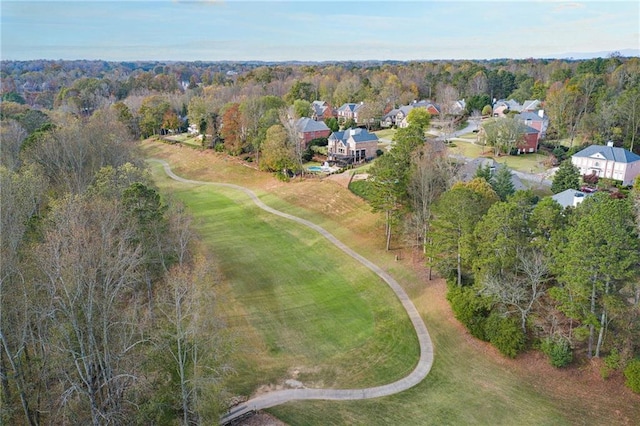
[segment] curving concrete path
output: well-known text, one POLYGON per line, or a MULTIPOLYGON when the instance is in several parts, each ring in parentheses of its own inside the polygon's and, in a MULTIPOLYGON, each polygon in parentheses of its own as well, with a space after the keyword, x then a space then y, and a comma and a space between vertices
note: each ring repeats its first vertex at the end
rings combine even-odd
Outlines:
POLYGON ((420 348, 420 357, 414 370, 407 376, 395 382, 385 385, 360 389, 289 389, 270 392, 251 399, 237 406, 221 417, 221 423, 226 424, 250 412, 264 409, 296 400, 355 400, 375 398, 399 393, 416 385, 426 377, 433 365, 433 346, 427 329, 420 315, 407 294, 397 281, 379 267, 344 244, 323 228, 307 220, 273 209, 262 202, 253 191, 239 185, 191 180, 180 177, 173 172, 168 163, 162 160, 152 159, 148 160, 162 164, 165 172, 170 178, 186 184, 211 185, 233 188, 243 192, 248 195, 257 206, 268 212, 302 224, 316 231, 345 253, 358 261, 375 273, 387 283, 399 299, 406 311, 416 331, 420 348))

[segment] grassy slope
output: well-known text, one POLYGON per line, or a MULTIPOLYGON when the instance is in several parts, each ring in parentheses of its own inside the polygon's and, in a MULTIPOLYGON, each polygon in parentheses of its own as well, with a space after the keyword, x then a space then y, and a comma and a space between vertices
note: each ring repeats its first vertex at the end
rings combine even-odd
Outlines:
MULTIPOLYGON (((398 251, 387 253, 378 249, 384 245, 379 231, 382 223, 361 200, 329 181, 310 180, 300 183, 282 184, 224 157, 159 144, 145 145, 145 155, 169 158, 176 172, 195 179, 229 181, 245 185, 259 191, 264 201, 277 208, 302 216, 330 229, 335 235, 394 275, 405 287, 424 316, 435 344, 436 357, 433 370, 426 380, 415 388, 401 394, 373 401, 293 403, 273 408, 272 412, 293 424, 626 424, 632 424, 640 415, 640 399, 622 387, 620 377, 607 381, 608 387, 594 386, 583 366, 568 370, 554 370, 538 355, 524 355, 525 361, 504 360, 488 346, 469 337, 451 317, 451 313, 444 297, 444 285, 438 281, 428 281, 416 272, 406 254, 398 251), (399 252, 401 256, 400 263, 393 260, 399 252)), ((253 377, 278 378, 285 370, 270 364, 272 356, 262 359, 258 351, 253 361, 260 361, 259 371, 238 371, 236 389, 248 389, 255 384, 244 378, 246 373, 253 377)), ((234 309, 244 309, 240 300, 235 300, 233 289, 224 287, 219 296, 234 309)), ((334 380, 332 371, 308 371, 309 379, 317 382, 334 380)), ((259 328, 246 328, 249 338, 263 339, 259 328)), ((224 194, 231 199, 236 195, 224 194)), ((167 182, 161 176, 159 182, 167 182)), ((184 197, 192 197, 186 191, 184 197)))
POLYGON ((238 367, 239 375, 233 379, 234 390, 248 395, 261 384, 275 383, 290 377, 288 370, 302 370, 305 383, 317 382, 318 386, 347 387, 361 387, 384 384, 399 379, 410 372, 418 358, 417 340, 406 315, 388 287, 370 271, 344 255, 316 233, 302 226, 262 211, 253 205, 246 195, 233 190, 202 186, 194 187, 158 180, 162 189, 168 191, 186 204, 197 219, 204 241, 215 254, 220 273, 230 284, 223 313, 245 352, 238 367))

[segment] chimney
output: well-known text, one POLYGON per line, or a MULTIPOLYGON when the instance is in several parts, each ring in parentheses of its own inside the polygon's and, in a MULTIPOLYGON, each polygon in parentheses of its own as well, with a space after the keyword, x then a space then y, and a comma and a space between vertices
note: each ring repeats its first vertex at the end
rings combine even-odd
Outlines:
POLYGON ((613 141, 608 141, 607 143, 607 147, 614 147, 614 145, 613 141))
POLYGON ((541 118, 544 118, 544 110, 542 109, 541 108, 538 112, 538 116, 541 118))

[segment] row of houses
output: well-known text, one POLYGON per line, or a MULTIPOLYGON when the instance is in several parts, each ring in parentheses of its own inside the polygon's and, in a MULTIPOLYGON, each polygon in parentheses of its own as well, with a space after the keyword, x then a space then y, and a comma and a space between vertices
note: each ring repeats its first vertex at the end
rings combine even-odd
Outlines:
MULTIPOLYGON (((353 120, 358 124, 362 124, 362 119, 359 113, 365 104, 364 102, 354 103, 346 103, 334 110, 329 103, 324 101, 316 100, 311 103, 311 118, 316 121, 323 121, 329 118, 334 117, 342 121, 353 120)), ((439 105, 430 101, 425 100, 421 100, 393 109, 383 116, 380 123, 384 127, 389 127, 393 125, 400 127, 407 127, 406 117, 411 109, 416 108, 424 108, 433 116, 441 114, 441 109, 439 105)))

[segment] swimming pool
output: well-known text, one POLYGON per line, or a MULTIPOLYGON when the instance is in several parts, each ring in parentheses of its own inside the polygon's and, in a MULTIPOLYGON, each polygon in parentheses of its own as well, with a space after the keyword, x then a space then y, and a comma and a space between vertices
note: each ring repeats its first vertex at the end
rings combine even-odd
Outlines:
POLYGON ((306 168, 308 169, 306 170, 313 172, 318 172, 329 171, 327 170, 323 170, 322 166, 310 166, 306 168))

